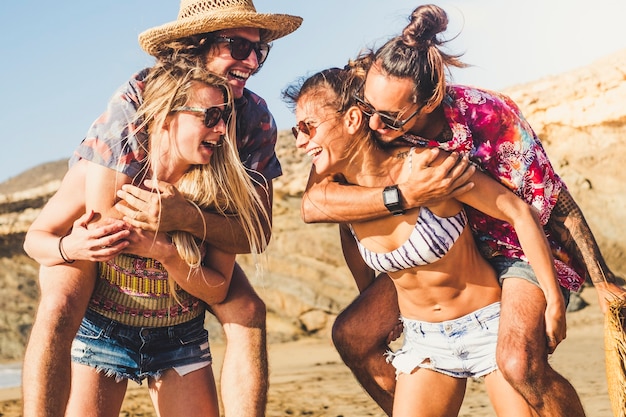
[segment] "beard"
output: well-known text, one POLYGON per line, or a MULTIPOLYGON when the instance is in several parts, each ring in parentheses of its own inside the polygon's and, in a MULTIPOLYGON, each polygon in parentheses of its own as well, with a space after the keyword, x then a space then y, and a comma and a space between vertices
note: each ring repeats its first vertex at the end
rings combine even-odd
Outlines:
POLYGON ((406 146, 406 142, 402 140, 402 136, 393 139, 389 141, 382 140, 380 133, 375 131, 371 131, 371 136, 376 147, 383 150, 387 150, 392 149, 397 147, 406 146))

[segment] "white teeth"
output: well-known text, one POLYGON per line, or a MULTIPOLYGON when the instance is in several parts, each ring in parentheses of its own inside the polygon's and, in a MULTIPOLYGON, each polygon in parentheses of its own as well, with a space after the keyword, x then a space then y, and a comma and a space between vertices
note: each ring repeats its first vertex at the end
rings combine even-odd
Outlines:
POLYGON ((322 152, 322 148, 320 147, 316 148, 314 148, 308 151, 307 150, 307 155, 311 157, 313 157, 317 155, 322 152))
POLYGON ((202 144, 205 147, 213 148, 221 146, 219 145, 221 144, 217 141, 203 141, 202 144))
POLYGON ((241 79, 246 80, 250 77, 250 74, 246 72, 236 71, 238 70, 234 70, 229 73, 233 76, 241 79))

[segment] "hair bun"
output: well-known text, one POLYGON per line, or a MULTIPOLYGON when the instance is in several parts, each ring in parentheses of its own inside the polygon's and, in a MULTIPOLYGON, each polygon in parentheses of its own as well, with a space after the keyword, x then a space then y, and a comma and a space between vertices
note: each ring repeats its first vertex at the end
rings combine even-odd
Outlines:
POLYGON ((441 7, 431 4, 420 6, 414 10, 410 17, 410 22, 403 31, 402 35, 402 39, 406 46, 415 48, 421 51, 429 49, 432 46, 437 46, 442 44, 436 36, 447 29, 448 21, 447 14, 441 7))

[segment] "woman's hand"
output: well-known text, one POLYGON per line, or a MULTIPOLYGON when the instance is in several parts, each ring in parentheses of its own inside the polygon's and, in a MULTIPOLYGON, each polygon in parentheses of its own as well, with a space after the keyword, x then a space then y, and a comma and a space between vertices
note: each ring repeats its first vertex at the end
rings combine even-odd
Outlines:
POLYGON ((106 261, 118 255, 129 243, 126 239, 130 233, 128 224, 121 220, 110 218, 101 219, 96 225, 88 225, 95 217, 95 212, 91 211, 78 218, 73 224, 70 234, 62 238, 61 247, 65 256, 71 260, 84 260, 97 262, 106 261))
POLYGON ((196 218, 200 217, 197 211, 173 185, 162 181, 148 181, 144 183, 150 190, 143 189, 129 184, 124 185, 121 190, 117 190, 117 196, 123 201, 116 203, 115 208, 124 215, 124 220, 134 227, 153 232, 168 232, 176 230, 188 230, 185 221, 191 217, 196 218))
POLYGON ((176 257, 177 255, 176 249, 167 235, 161 232, 156 233, 136 228, 133 228, 127 239, 129 243, 124 252, 143 257, 156 259, 161 262, 168 257, 176 257))
POLYGON ((545 313, 545 318, 546 332, 548 351, 549 354, 553 353, 560 342, 566 338, 566 307, 563 298, 558 294, 554 301, 548 300, 545 313))

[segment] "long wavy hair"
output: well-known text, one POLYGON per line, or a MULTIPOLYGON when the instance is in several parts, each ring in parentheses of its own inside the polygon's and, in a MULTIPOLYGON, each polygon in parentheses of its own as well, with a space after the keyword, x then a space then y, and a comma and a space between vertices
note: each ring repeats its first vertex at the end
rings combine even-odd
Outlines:
MULTIPOLYGON (((143 101, 137 112, 137 120, 142 121, 136 129, 145 129, 149 136, 147 154, 147 163, 143 172, 139 174, 143 179, 148 175, 157 180, 161 169, 158 156, 164 144, 159 142, 153 132, 159 131, 174 108, 186 105, 193 96, 196 86, 200 83, 220 89, 230 115, 226 122, 226 130, 221 146, 215 148, 208 164, 191 166, 175 185, 180 192, 199 210, 212 211, 220 215, 234 217, 238 219, 250 242, 250 250, 253 255, 261 253, 265 250, 267 243, 263 229, 263 224, 269 222, 269 216, 254 185, 260 185, 267 190, 267 184, 254 183, 248 171, 240 161, 236 143, 234 98, 227 80, 220 76, 209 72, 198 65, 198 60, 180 59, 175 55, 168 59, 162 57, 150 70, 145 82, 143 101)), ((201 265, 203 239, 199 239, 187 232, 177 231, 169 233, 180 256, 192 269, 201 265)))

